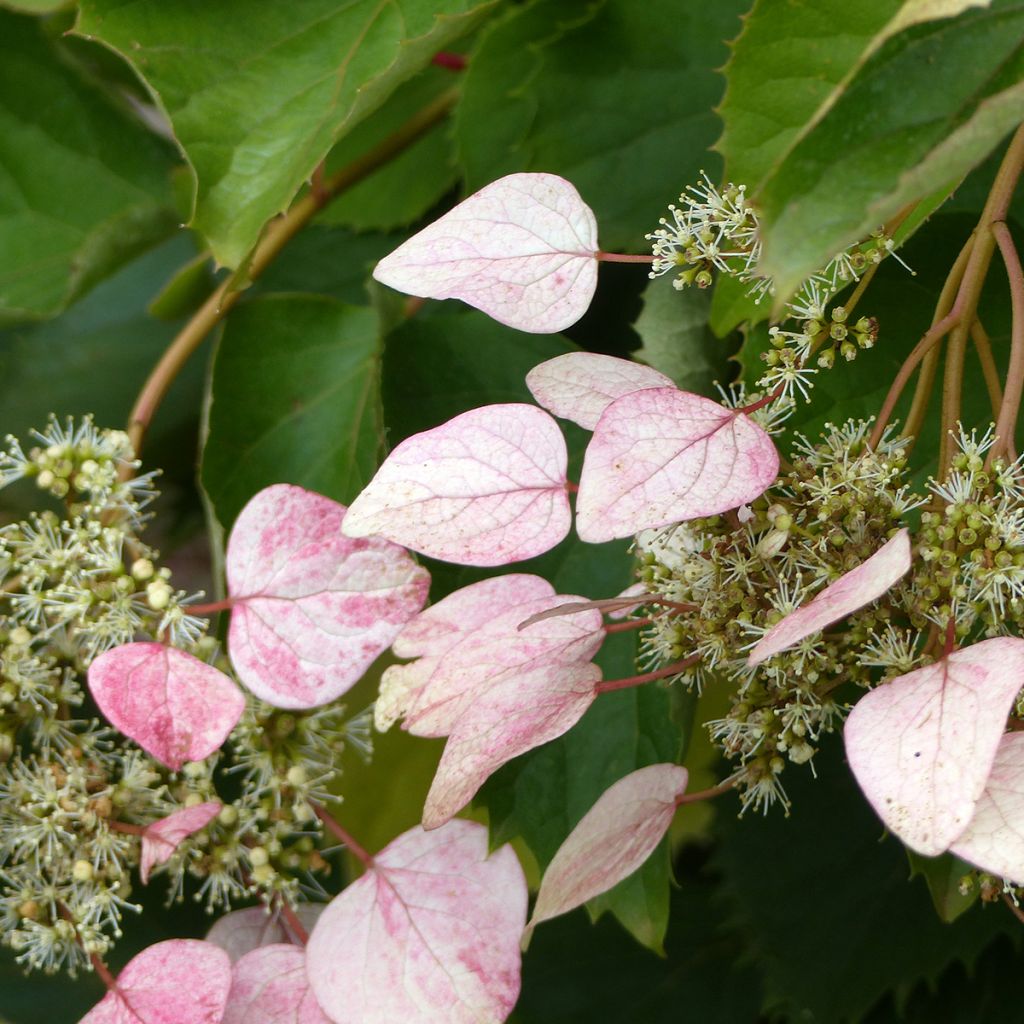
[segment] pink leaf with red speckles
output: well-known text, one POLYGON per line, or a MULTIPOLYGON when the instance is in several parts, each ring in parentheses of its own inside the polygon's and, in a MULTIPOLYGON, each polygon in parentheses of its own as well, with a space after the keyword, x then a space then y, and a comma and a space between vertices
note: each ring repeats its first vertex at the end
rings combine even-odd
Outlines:
POLYGON ((540 663, 527 672, 513 670, 489 680, 487 687, 477 690, 452 729, 425 803, 422 824, 427 830, 439 827, 465 806, 491 774, 513 758, 562 735, 578 722, 596 697, 596 684, 601 680, 601 669, 592 662, 540 663))
POLYGON ((1017 883, 1024 882, 1024 733, 1014 732, 1002 736, 984 791, 979 799, 968 827, 950 847, 951 852, 985 871, 1017 883))
POLYGON ((468 565, 493 566, 530 558, 549 550, 567 535, 572 521, 566 490, 567 448, 556 423, 546 412, 526 404, 491 405, 466 412, 438 427, 406 439, 395 448, 349 510, 342 529, 350 538, 377 534, 427 555, 468 565))
POLYGON ((246 954, 234 965, 227 1008, 221 1024, 331 1024, 312 992, 307 974, 305 949, 288 943, 260 947, 246 954))
MULTIPOLYGON (((570 618, 548 621, 523 631, 520 627, 523 619, 537 611, 569 600, 565 595, 555 595, 549 583, 539 581, 550 593, 503 607, 495 601, 491 606, 491 617, 463 635, 458 642, 435 655, 427 654, 411 664, 390 667, 381 679, 381 697, 390 719, 404 714, 406 731, 422 736, 447 736, 468 707, 500 678, 534 671, 538 667, 590 661, 605 639, 599 612, 593 611, 570 618)), ((527 587, 538 592, 541 588, 521 577, 516 587, 473 585, 467 591, 479 588, 476 598, 493 597, 508 601, 525 594, 527 587)), ((461 591, 457 593, 460 604, 465 601, 461 591)))
POLYGON ((517 173, 492 182, 418 233, 378 263, 372 275, 379 281, 404 293, 435 299, 459 298, 508 326, 534 333, 555 333, 575 323, 587 309, 595 291, 597 279, 597 227, 595 218, 572 184, 556 175, 541 173, 517 173))
MULTIPOLYGON (((305 938, 294 933, 283 915, 270 913, 264 905, 230 912, 219 918, 206 934, 206 940, 224 949, 233 964, 247 953, 264 946, 285 943, 302 946, 305 938)), ((303 902, 295 906, 295 914, 307 932, 313 929, 326 904, 303 902)))
POLYGON ((562 844, 544 874, 529 927, 564 913, 607 891, 634 872, 647 860, 669 828, 677 807, 677 800, 685 791, 689 779, 686 769, 673 764, 663 763, 642 768, 622 778, 603 793, 562 844))
POLYGON ((879 598, 910 570, 911 562, 911 546, 908 529, 901 529, 870 557, 829 585, 806 604, 785 617, 768 630, 749 655, 748 665, 755 666, 879 598))
POLYGON ((770 437, 745 414, 675 388, 654 388, 630 393, 612 402, 602 414, 586 452, 577 499, 577 532, 582 540, 595 543, 632 535, 646 529, 724 512, 757 498, 777 478, 779 456, 770 437))
POLYGON ((488 856, 487 828, 461 819, 430 833, 417 828, 398 837, 374 859, 370 869, 332 901, 313 931, 306 951, 310 983, 320 1004, 336 1024, 472 1024, 505 1021, 516 1001, 520 986, 520 938, 526 917, 527 885, 512 847, 504 846, 488 856))
POLYGON ((611 356, 586 352, 570 352, 546 361, 533 368, 527 375, 526 383, 537 402, 556 416, 572 421, 592 432, 609 403, 624 395, 649 388, 675 388, 674 382, 667 376, 648 366, 611 356))
POLYGON ((350 689, 424 604, 429 588, 429 574, 400 547, 380 538, 350 539, 341 533, 346 507, 320 495, 283 483, 260 491, 242 510, 233 528, 227 549, 226 574, 233 603, 228 641, 231 659, 241 681, 260 699, 282 708, 308 708, 328 703, 350 689))
POLYGON ((944 852, 967 829, 984 790, 1013 702, 1024 680, 1024 640, 1004 637, 987 640, 950 654, 935 663, 893 679, 862 697, 848 717, 844 732, 847 758, 859 785, 887 827, 908 846, 927 857, 944 852))
POLYGON ((231 983, 231 964, 226 952, 211 943, 188 939, 176 939, 158 943, 146 948, 129 962, 120 973, 116 985, 78 1024, 221 1024, 231 983))
POLYGON ((544 598, 554 594, 554 587, 541 577, 524 574, 507 574, 461 588, 425 610, 408 623, 392 645, 392 651, 397 657, 418 659, 408 664, 391 666, 382 674, 379 696, 374 706, 375 726, 383 732, 410 711, 418 695, 440 664, 443 655, 479 630, 487 628, 503 612, 531 600, 544 598))
POLYGON ((239 719, 244 709, 244 698, 235 683, 222 672, 184 652, 155 642, 138 642, 124 645, 105 652, 93 661, 88 670, 88 686, 100 710, 113 725, 163 764, 176 771, 186 762, 202 760, 220 747, 239 719))
POLYGON ((152 868, 166 862, 185 838, 202 829, 218 815, 222 804, 212 801, 183 808, 147 826, 142 833, 141 842, 140 875, 143 884, 147 884, 152 868))

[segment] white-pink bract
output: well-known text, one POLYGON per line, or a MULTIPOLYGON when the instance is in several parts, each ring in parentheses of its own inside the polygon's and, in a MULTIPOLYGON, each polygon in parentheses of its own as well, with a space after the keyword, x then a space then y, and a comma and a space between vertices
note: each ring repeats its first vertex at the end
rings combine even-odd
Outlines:
MULTIPOLYGON (((224 949, 233 964, 251 950, 269 945, 285 943, 302 946, 306 937, 295 934, 284 915, 272 913, 263 905, 230 912, 219 918, 205 935, 206 940, 224 949)), ((302 902, 296 905, 295 914, 306 931, 310 932, 327 904, 302 902)))
POLYGON ((669 828, 677 807, 677 800, 685 791, 688 779, 686 768, 663 762, 639 769, 622 778, 603 793, 562 844, 544 874, 529 927, 564 913, 607 891, 636 870, 647 860, 669 828))
POLYGON ((260 491, 245 505, 232 530, 225 557, 228 589, 233 601, 228 640, 231 661, 242 683, 263 701, 282 708, 308 708, 328 703, 350 689, 424 604, 429 588, 429 574, 400 547, 381 538, 350 539, 341 533, 346 506, 299 487, 281 483, 260 491))
POLYGON ((495 617, 526 602, 554 595, 553 586, 541 577, 525 574, 507 574, 472 584, 450 594, 412 619, 392 644, 392 651, 397 657, 418 659, 407 664, 390 666, 382 675, 379 695, 374 707, 375 726, 382 732, 411 712, 420 692, 430 679, 448 650, 493 622, 495 617))
POLYGON ((647 529, 720 513, 753 500, 776 480, 779 456, 768 434, 741 412, 672 387, 641 390, 620 397, 609 404, 597 424, 585 455, 576 504, 578 537, 592 544, 629 536, 647 529))
POLYGON ((527 889, 524 875, 512 848, 507 844, 488 856, 487 828, 459 819, 429 834, 418 827, 401 835, 374 859, 371 868, 330 903, 313 932, 306 950, 310 983, 320 1004, 335 1024, 499 1024, 510 1014, 520 991, 520 939, 526 917, 527 889))
POLYGON ((974 815, 966 829, 950 847, 951 852, 987 872, 1017 883, 1024 882, 1024 733, 1014 732, 1002 736, 984 791, 976 806, 974 815))
POLYGON ((593 214, 571 183, 555 175, 543 173, 516 173, 492 182, 418 233, 378 263, 372 275, 379 281, 407 294, 436 299, 459 298, 508 326, 534 333, 555 333, 575 323, 587 310, 597 284, 597 225, 593 214))
POLYGON ((526 376, 527 386, 539 404, 553 414, 576 423, 587 430, 593 430, 607 406, 621 396, 644 389, 674 387, 674 381, 653 368, 631 361, 606 355, 586 352, 570 352, 546 361, 533 368, 526 376))
POLYGON ((748 659, 748 665, 756 666, 774 655, 795 645, 805 638, 874 601, 887 591, 910 570, 911 562, 911 548, 909 530, 901 529, 870 557, 829 585, 805 605, 786 616, 768 630, 752 650, 748 659))
POLYGON ((185 838, 202 829, 218 815, 222 805, 214 800, 186 807, 148 825, 144 830, 141 838, 140 877, 143 884, 147 884, 153 867, 165 863, 185 838))
POLYGON ((405 439, 391 453, 348 511, 342 530, 350 537, 378 535, 430 556, 467 565, 492 566, 526 559, 547 551, 564 538, 570 529, 571 517, 566 488, 567 447, 556 423, 546 412, 524 403, 484 406, 462 414, 433 429, 405 439))
POLYGON ((220 747, 239 719, 244 709, 244 697, 232 680, 217 669, 182 651, 154 642, 138 642, 120 646, 105 652, 91 663, 87 676, 89 688, 100 710, 115 727, 166 766, 176 771, 186 762, 202 760, 220 747))
POLYGON ((956 651, 933 664, 884 683, 861 698, 849 716, 844 731, 847 758, 860 787, 887 827, 916 852, 932 857, 944 851, 967 830, 986 785, 1010 711, 1024 679, 1024 640, 999 636, 956 651))
POLYGON ((231 983, 231 964, 226 952, 211 943, 188 939, 173 939, 147 947, 129 962, 120 973, 115 989, 109 991, 97 1005, 80 1020, 79 1024, 221 1024, 231 983))
POLYGON ((305 949, 291 944, 275 944, 258 948, 244 955, 234 965, 228 1002, 222 1024, 332 1024, 312 993, 307 973, 305 949))
POLYGON ((513 758, 562 735, 576 724, 596 698, 596 686, 601 678, 601 669, 593 663, 576 662, 541 664, 527 672, 509 671, 490 680, 487 686, 476 691, 451 731, 425 802, 422 823, 425 829, 435 829, 447 822, 468 803, 490 775, 513 758))

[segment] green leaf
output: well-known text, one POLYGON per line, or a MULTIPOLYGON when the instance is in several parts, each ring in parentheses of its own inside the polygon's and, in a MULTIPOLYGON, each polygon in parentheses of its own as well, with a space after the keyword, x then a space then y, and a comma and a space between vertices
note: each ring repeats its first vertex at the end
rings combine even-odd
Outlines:
POLYGON ((951 854, 943 854, 937 857, 925 857, 908 849, 907 854, 911 870, 911 878, 923 877, 928 887, 935 909, 941 920, 948 923, 954 921, 978 900, 979 890, 976 885, 965 895, 960 892, 959 881, 973 870, 970 865, 951 854))
POLYGON ((433 54, 476 25, 495 0, 302 0, 294 5, 254 4, 241 0, 163 2, 159 0, 82 0, 76 32, 110 45, 134 66, 168 116, 197 180, 192 224, 206 236, 218 262, 236 268, 255 244, 266 221, 285 209, 338 139, 385 101, 398 86, 430 61, 433 54))
POLYGON ((52 317, 122 264, 172 233, 175 227, 170 198, 171 150, 75 71, 60 42, 50 40, 37 20, 0 11, 0 324, 52 317))
POLYGON ((715 175, 719 161, 708 150, 721 126, 711 108, 721 94, 723 81, 716 71, 727 55, 723 40, 735 34, 747 0, 648 0, 606 0, 602 4, 543 0, 519 8, 487 32, 472 56, 455 122, 459 155, 471 191, 510 171, 539 170, 557 173, 571 180, 597 215, 602 245, 610 249, 647 247, 643 234, 653 230, 669 202, 705 167, 715 175))
POLYGON ((380 335, 377 316, 371 308, 346 305, 321 295, 278 295, 259 298, 240 305, 231 314, 215 355, 210 385, 209 427, 202 458, 201 480, 221 525, 227 531, 244 504, 259 490, 275 482, 294 483, 345 503, 350 503, 376 470, 383 442, 379 396, 380 335))
POLYGON ((655 280, 650 283, 644 293, 643 308, 634 326, 643 343, 636 357, 673 379, 682 390, 707 395, 713 394, 715 381, 725 384, 734 376, 728 367, 729 346, 713 335, 708 326, 710 299, 709 293, 691 288, 680 291, 673 288, 667 280, 655 280))

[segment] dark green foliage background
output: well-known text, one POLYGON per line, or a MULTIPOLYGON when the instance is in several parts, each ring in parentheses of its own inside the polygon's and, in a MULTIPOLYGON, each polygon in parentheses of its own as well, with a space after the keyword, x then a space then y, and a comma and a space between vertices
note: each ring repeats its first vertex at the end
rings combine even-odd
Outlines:
MULTIPOLYGON (((498 175, 543 170, 570 178, 597 214, 603 247, 640 253, 663 211, 701 172, 744 182, 764 213, 765 261, 785 290, 913 199, 934 213, 904 249, 918 276, 886 264, 863 307, 882 322, 878 347, 819 379, 812 403, 797 414, 793 427, 812 434, 825 422, 874 412, 893 373, 926 326, 945 273, 980 211, 1002 142, 1024 113, 1024 1, 937 5, 952 17, 929 21, 907 16, 922 5, 882 0, 482 0, 296 0, 290 4, 172 0, 0 0, 0 430, 23 435, 52 411, 121 426, 149 369, 216 282, 244 266, 266 223, 302 195, 321 161, 330 173, 363 155, 428 103, 454 89, 453 111, 412 148, 330 205, 290 243, 189 362, 156 417, 144 453, 146 467, 164 467, 158 536, 169 553, 206 531, 214 541, 206 586, 217 590, 218 545, 246 500, 267 484, 288 480, 349 503, 394 443, 476 405, 531 400, 522 378, 535 363, 578 348, 639 357, 690 390, 713 394, 712 382, 758 377, 769 309, 753 307, 734 286, 681 294, 635 267, 604 266, 593 310, 563 336, 526 336, 452 302, 413 307, 368 280, 371 266, 419 225, 498 175), (430 65, 440 49, 466 55, 463 72, 430 65)), ((807 771, 787 771, 794 814, 739 818, 727 796, 704 823, 681 829, 638 873, 582 910, 540 927, 524 960, 524 992, 511 1020, 526 1024, 797 1021, 813 1024, 1021 1020, 1019 930, 1002 906, 965 908, 955 895, 955 863, 910 864, 861 799, 834 741, 807 771)), ((693 729, 722 695, 695 698, 654 686, 604 696, 568 735, 505 766, 479 795, 496 843, 515 838, 541 868, 607 785, 639 766, 674 759, 713 779, 722 773, 693 729)), ((346 826, 381 842, 416 823, 437 747, 402 735, 384 737, 372 769, 345 766, 352 785, 346 826)), ((27 978, 0 952, 0 1024, 73 1023, 99 995, 96 979, 27 978)), ((630 582, 633 564, 625 543, 590 547, 570 538, 548 555, 515 569, 543 573, 564 593, 611 596, 630 582)), ((156 890, 119 949, 115 967, 144 945, 171 935, 201 935, 209 922, 191 906, 163 910, 156 890)), ((982 307, 1000 361, 1010 325, 1005 285, 996 279, 982 307)), ((631 674, 636 649, 622 636, 601 653, 606 677, 631 674)), ((433 599, 487 574, 433 563, 433 599)), ((987 399, 973 364, 964 415, 979 423, 988 416, 987 399)), ((0 493, 0 520, 21 515, 36 497, 29 488, 0 493)), ((923 474, 935 449, 936 420, 914 453, 923 474)), ((567 430, 575 473, 587 436, 567 430)), ((353 705, 373 699, 372 678, 355 691, 353 705)))

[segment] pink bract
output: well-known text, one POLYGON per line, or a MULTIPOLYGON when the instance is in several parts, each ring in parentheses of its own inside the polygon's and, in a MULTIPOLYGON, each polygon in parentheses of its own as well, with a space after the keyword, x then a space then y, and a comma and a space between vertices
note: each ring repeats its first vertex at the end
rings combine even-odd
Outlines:
POLYGON ((118 977, 116 989, 111 990, 78 1024, 218 1024, 222 1021, 231 983, 231 965, 227 954, 216 946, 204 941, 176 939, 158 943, 145 949, 129 962, 118 977))
POLYGON ((1024 640, 1003 637, 987 640, 955 652, 933 664, 893 679, 862 697, 849 716, 844 731, 847 758, 860 787, 882 820, 905 844, 923 855, 934 856, 946 850, 966 831, 985 788, 1010 710, 1024 678, 1024 640))
POLYGON ((572 325, 586 312, 597 286, 597 227, 595 218, 572 184, 556 175, 541 173, 518 173, 501 178, 478 191, 381 260, 372 274, 379 281, 404 293, 435 299, 459 298, 500 322, 532 333, 554 333, 572 325))
POLYGON ((434 829, 444 824, 468 803, 490 775, 513 758, 562 735, 575 725, 594 701, 602 670, 594 663, 543 664, 526 673, 510 672, 489 681, 488 686, 476 692, 452 729, 425 803, 422 822, 425 829, 434 829))
POLYGON ((635 534, 646 529, 724 512, 757 498, 777 478, 779 456, 769 436, 742 412, 724 407, 708 399, 672 388, 653 388, 627 394, 608 405, 597 424, 585 456, 576 505, 578 534, 583 541, 598 543, 635 534))
MULTIPOLYGON (((205 935, 206 940, 224 949, 233 963, 252 950, 269 945, 287 943, 300 946, 304 939, 292 931, 283 915, 270 913, 263 905, 230 912, 219 918, 205 935)), ((303 902, 295 906, 295 913, 307 932, 313 929, 326 904, 303 902)))
POLYGON ((874 601, 887 591, 910 570, 911 562, 911 546, 908 529, 901 529, 877 551, 858 566, 830 584, 805 605, 785 617, 768 630, 749 655, 748 664, 754 666, 874 601))
POLYGON ((244 698, 235 683, 222 672, 184 652, 155 642, 137 642, 111 649, 94 660, 88 669, 88 686, 100 710, 114 726, 171 770, 179 770, 185 762, 202 760, 220 747, 239 719, 244 709, 244 698))
POLYGON ((400 547, 381 538, 351 539, 342 535, 346 506, 294 485, 278 484, 258 492, 242 510, 232 530, 226 553, 226 575, 233 603, 228 639, 231 661, 242 683, 262 700, 281 708, 310 708, 330 702, 353 686, 424 604, 429 588, 429 574, 400 547))
POLYGON ((669 828, 677 807, 677 800, 685 791, 688 779, 686 768, 664 763, 649 766, 630 773, 606 790, 573 830, 552 859, 543 877, 529 927, 569 911, 611 888, 639 868, 649 857, 669 828))
POLYGON ((985 871, 1014 882, 1024 882, 1024 733, 1015 732, 1002 735, 984 791, 976 806, 974 815, 967 828, 951 846, 951 852, 985 871))
POLYGON ((528 404, 506 404, 473 409, 431 430, 405 439, 391 453, 349 510, 342 528, 350 538, 376 534, 430 556, 467 565, 492 566, 526 559, 547 551, 566 536, 572 522, 566 490, 567 449, 556 422, 546 413, 528 404))
POLYGON ((147 884, 152 868, 166 862, 185 838, 203 828, 218 815, 222 805, 213 801, 183 808, 147 826, 143 831, 141 841, 140 874, 142 884, 147 884))
POLYGON ((587 430, 593 430, 607 406, 621 396, 649 388, 675 388, 674 382, 670 378, 648 366, 611 356, 586 352, 571 352, 546 361, 533 368, 527 375, 526 383, 537 402, 554 415, 572 421, 587 430))
POLYGON ((312 992, 307 974, 305 949, 289 944, 265 945, 246 954, 234 965, 227 1008, 221 1024, 331 1024, 312 992))
POLYGON ((370 870, 336 897, 324 912, 307 946, 308 973, 316 998, 335 1024, 474 1024, 505 1021, 516 1001, 520 986, 520 938, 526 917, 527 885, 516 856, 507 844, 488 856, 487 828, 461 819, 428 834, 418 827, 398 837, 375 858, 370 870))

